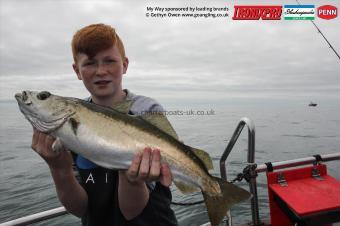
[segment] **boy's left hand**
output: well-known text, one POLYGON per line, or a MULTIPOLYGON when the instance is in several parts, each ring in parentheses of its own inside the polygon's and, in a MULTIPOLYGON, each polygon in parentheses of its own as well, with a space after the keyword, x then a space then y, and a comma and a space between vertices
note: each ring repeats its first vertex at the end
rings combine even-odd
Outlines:
POLYGON ((156 149, 152 150, 151 148, 145 148, 142 154, 139 153, 135 155, 134 159, 133 159, 130 167, 126 172, 126 176, 128 180, 132 183, 141 183, 155 181, 159 181, 163 185, 167 187, 171 185, 172 181, 172 177, 171 172, 168 165, 164 163, 161 163, 161 159, 160 150, 156 149))

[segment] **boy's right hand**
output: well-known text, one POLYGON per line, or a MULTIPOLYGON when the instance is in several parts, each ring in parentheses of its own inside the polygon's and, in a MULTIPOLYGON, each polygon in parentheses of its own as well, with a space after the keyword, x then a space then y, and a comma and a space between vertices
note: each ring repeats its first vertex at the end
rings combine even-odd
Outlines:
POLYGON ((49 135, 41 132, 34 128, 33 129, 32 144, 31 146, 33 150, 37 153, 44 159, 51 169, 67 169, 72 168, 72 164, 73 162, 71 153, 69 151, 63 150, 57 152, 52 149, 52 145, 55 141, 56 139, 49 135))

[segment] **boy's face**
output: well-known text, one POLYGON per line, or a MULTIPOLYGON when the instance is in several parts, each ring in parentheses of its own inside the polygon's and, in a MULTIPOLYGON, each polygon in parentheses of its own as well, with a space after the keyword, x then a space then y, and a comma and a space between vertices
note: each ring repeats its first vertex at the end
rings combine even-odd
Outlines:
POLYGON ((126 58, 123 60, 116 46, 111 47, 111 48, 98 52, 93 58, 89 58, 86 54, 82 53, 78 53, 77 58, 77 63, 72 65, 77 75, 79 80, 82 80, 85 86, 90 93, 97 98, 104 98, 111 97, 118 93, 122 90, 122 76, 126 73, 128 65, 128 59, 126 58))

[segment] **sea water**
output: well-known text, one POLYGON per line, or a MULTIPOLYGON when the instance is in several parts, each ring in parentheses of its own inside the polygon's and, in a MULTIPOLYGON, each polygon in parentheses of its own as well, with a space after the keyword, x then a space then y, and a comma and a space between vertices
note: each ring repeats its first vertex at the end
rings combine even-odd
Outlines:
MULTIPOLYGON (((255 162, 261 164, 270 161, 280 161, 311 156, 315 154, 324 154, 340 152, 340 107, 330 105, 313 107, 309 107, 305 104, 259 104, 215 105, 194 106, 174 104, 167 106, 168 116, 182 141, 188 145, 209 151, 214 163, 214 175, 219 176, 219 160, 240 119, 246 116, 253 120, 256 130, 256 147, 255 162)), ((0 106, 1 129, 0 133, 0 222, 11 220, 23 216, 58 207, 61 205, 57 198, 55 188, 48 168, 44 161, 30 148, 32 136, 32 128, 20 112, 15 101, 1 101, 0 106)), ((242 132, 227 161, 228 179, 232 179, 246 167, 247 151, 247 129, 242 132)), ((204 204, 190 206, 172 206, 175 212, 180 225, 187 226, 191 225, 195 226, 208 222, 208 217, 204 204)), ((261 219, 269 219, 268 201, 265 174, 260 174, 257 179, 260 213, 261 219)), ((233 223, 245 223, 251 220, 250 202, 244 202, 232 208, 233 223)), ((73 225, 81 225, 79 219, 71 215, 66 215, 34 225, 73 225)), ((202 194, 183 195, 172 185, 173 201, 180 202, 193 202, 202 200, 202 194)), ((338 179, 340 178, 339 161, 327 163, 330 174, 338 179)), ((236 184, 247 189, 248 185, 244 181, 236 184)))

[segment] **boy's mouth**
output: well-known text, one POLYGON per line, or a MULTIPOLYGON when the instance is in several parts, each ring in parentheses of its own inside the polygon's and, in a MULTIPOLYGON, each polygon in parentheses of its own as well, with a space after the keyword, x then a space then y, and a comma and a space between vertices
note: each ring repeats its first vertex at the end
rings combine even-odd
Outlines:
POLYGON ((112 81, 106 80, 97 80, 99 81, 95 81, 94 84, 99 85, 105 85, 111 82, 112 81))

